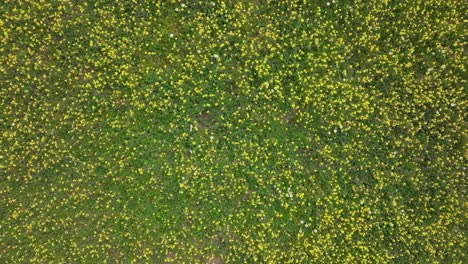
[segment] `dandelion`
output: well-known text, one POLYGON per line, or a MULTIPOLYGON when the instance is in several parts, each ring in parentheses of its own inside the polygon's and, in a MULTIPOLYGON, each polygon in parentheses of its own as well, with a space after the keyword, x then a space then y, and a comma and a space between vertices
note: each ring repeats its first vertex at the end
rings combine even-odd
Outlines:
POLYGON ((304 1, 152 1, 135 1, 131 6, 120 0, 111 5, 90 5, 85 1, 60 0, 48 5, 25 0, 18 4, 11 0, 2 6, 0 63, 2 120, 0 167, 0 198, 2 206, 0 241, 2 263, 93 262, 111 257, 133 263, 145 262, 178 263, 191 260, 202 263, 235 263, 247 256, 251 262, 280 263, 351 263, 356 262, 463 263, 466 253, 463 186, 466 169, 464 150, 465 90, 464 7, 461 1, 378 1, 372 5, 364 1, 304 1), (275 2, 267 5, 252 2, 275 2))

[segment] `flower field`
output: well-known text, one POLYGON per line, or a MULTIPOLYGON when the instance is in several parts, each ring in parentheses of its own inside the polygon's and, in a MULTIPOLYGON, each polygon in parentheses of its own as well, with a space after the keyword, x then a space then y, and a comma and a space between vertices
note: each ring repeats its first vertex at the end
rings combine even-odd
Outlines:
POLYGON ((313 0, 137 1, 5 0, 0 8, 0 263, 434 263, 462 263, 466 261, 468 204, 466 171, 467 149, 467 2, 459 0, 408 1, 404 0, 313 0))

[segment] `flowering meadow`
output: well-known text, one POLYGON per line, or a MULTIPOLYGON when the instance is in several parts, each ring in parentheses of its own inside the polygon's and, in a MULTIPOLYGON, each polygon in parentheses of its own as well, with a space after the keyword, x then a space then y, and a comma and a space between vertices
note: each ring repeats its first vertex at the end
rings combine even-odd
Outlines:
POLYGON ((329 0, 143 1, 3 0, 0 9, 0 263, 422 263, 461 263, 466 261, 468 204, 466 171, 467 149, 467 1, 458 0, 329 0))

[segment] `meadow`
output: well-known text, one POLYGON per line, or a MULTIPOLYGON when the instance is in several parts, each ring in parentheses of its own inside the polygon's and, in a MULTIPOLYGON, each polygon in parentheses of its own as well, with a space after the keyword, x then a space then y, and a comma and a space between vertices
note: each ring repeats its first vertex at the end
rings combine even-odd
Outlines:
POLYGON ((332 0, 142 1, 5 0, 0 3, 0 263, 438 263, 466 263, 468 202, 466 181, 467 137, 467 1, 458 0, 407 1, 403 0, 332 0))

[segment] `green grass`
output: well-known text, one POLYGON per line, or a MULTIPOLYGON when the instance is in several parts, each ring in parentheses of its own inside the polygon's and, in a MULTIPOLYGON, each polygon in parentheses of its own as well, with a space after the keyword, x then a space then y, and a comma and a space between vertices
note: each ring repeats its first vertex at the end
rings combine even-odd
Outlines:
POLYGON ((463 263, 466 258, 466 85, 466 5, 461 1, 419 1, 140 1, 136 4, 126 1, 24 1, 7 1, 0 6, 0 263, 102 263, 378 263, 463 263))

